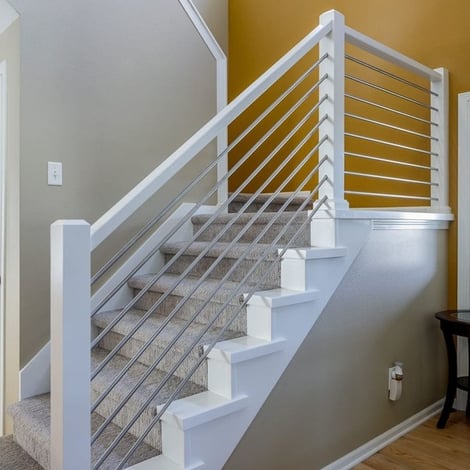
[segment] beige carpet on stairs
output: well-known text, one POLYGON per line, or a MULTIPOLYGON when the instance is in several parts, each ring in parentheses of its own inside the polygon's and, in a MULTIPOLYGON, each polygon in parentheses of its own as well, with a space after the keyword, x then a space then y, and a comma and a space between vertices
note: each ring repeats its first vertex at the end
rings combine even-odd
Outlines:
POLYGON ((14 440, 12 436, 8 436, 0 438, 0 470, 43 470, 43 468, 28 455, 14 440))

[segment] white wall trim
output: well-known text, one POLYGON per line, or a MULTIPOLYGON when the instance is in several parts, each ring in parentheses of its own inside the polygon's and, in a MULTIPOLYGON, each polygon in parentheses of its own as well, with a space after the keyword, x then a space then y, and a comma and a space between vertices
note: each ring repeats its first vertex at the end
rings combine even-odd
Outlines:
MULTIPOLYGON (((458 267, 457 282, 457 307, 460 309, 470 308, 470 220, 468 216, 470 212, 470 187, 468 183, 470 176, 470 92, 458 94, 458 240, 457 251, 458 255, 457 260, 458 267)), ((467 341, 462 338, 458 338, 458 375, 468 375, 468 364, 467 341)), ((466 403, 466 393, 458 390, 455 407, 459 409, 465 409, 466 403)))
POLYGON ((19 373, 19 400, 22 400, 41 394, 50 392, 50 342, 48 342, 26 365, 19 373))
POLYGON ((0 34, 2 34, 19 16, 15 9, 10 5, 8 1, 4 0, 0 0, 0 34))
POLYGON ((358 448, 332 463, 322 468, 322 470, 348 470, 374 454, 417 427, 438 413, 442 408, 444 399, 442 399, 421 411, 358 448))
MULTIPOLYGON (((4 287, 5 283, 5 184, 6 152, 6 143, 7 101, 7 68, 6 61, 0 62, 0 244, 0 275, 1 279, 0 290, 0 436, 3 435, 4 426, 5 400, 5 340, 6 336, 5 303, 4 287)), ((2 13, 0 6, 0 19, 2 13)))
POLYGON ((372 225, 373 230, 437 230, 441 229, 445 230, 448 229, 449 221, 433 220, 417 220, 395 219, 389 220, 373 220, 372 225))

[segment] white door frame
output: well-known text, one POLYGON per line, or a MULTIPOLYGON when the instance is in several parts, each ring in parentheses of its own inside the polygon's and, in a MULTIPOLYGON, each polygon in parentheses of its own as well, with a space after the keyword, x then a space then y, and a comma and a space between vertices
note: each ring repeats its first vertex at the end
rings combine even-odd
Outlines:
MULTIPOLYGON (((468 182, 470 178, 470 92, 458 94, 458 230, 457 263, 458 267, 457 284, 457 307, 460 309, 470 309, 470 192, 470 186, 468 182)), ((458 375, 468 375, 468 342, 462 338, 458 338, 458 375)), ((466 397, 466 393, 458 391, 456 406, 460 409, 465 409, 466 397)))
POLYGON ((4 302, 5 298, 4 294, 5 278, 5 199, 5 177, 6 145, 7 99, 7 66, 5 60, 0 63, 0 275, 1 279, 0 290, 0 436, 3 435, 4 427, 4 421, 5 399, 4 395, 5 375, 5 319, 4 302))

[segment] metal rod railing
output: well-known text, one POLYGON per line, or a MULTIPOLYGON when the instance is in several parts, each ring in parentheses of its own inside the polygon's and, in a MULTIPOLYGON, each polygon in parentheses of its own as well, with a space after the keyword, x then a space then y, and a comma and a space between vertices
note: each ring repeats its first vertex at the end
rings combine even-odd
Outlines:
MULTIPOLYGON (((326 77, 326 74, 292 106, 287 113, 258 140, 256 144, 251 147, 246 154, 235 163, 221 180, 220 180, 209 190, 204 198, 190 210, 185 219, 179 223, 168 233, 157 247, 143 260, 134 269, 131 273, 127 276, 112 290, 108 294, 91 312, 92 317, 109 301, 130 278, 133 275, 141 268, 149 258, 158 251, 161 245, 170 239, 193 214, 216 192, 220 184, 234 174, 260 147, 283 124, 306 100, 319 86, 326 77)), ((259 167, 256 171, 252 173, 236 191, 231 194, 229 198, 220 205, 219 209, 226 208, 249 182, 262 170, 259 167)), ((305 123, 319 108, 322 103, 328 98, 324 95, 319 101, 307 114, 301 122, 305 123)), ((206 229, 215 218, 215 214, 200 230, 200 234, 206 229)), ((273 152, 262 162, 266 165, 274 156, 273 152)), ((180 257, 176 256, 173 263, 180 257)))
POLYGON ((374 156, 363 154, 346 151, 345 156, 355 157, 358 158, 381 162, 397 165, 416 168, 419 169, 434 171, 438 171, 438 168, 430 166, 422 165, 411 163, 395 160, 374 156))
MULTIPOLYGON (((164 385, 163 381, 156 390, 151 394, 146 402, 132 419, 123 429, 110 446, 105 452, 102 457, 94 468, 98 468, 133 425, 140 415, 156 396, 164 385)), ((209 353, 221 336, 232 323, 249 300, 253 294, 247 295, 243 303, 232 318, 222 329, 219 336, 210 349, 208 347, 202 357, 178 387, 167 402, 167 406, 171 403, 181 390, 209 353)), ((290 196, 281 209, 253 241, 250 246, 255 246, 273 224, 290 202, 298 192, 290 196)), ((206 327, 205 331, 196 338, 188 349, 189 351, 196 346, 205 334, 213 325, 217 319, 227 306, 230 300, 228 299, 220 308, 217 315, 206 327)), ((159 412, 157 421, 154 419, 148 428, 148 432, 141 435, 139 443, 129 451, 127 458, 121 462, 123 466, 128 459, 145 438, 166 409, 165 407, 159 412)), ((300 207, 297 211, 293 212, 291 219, 292 222, 303 209, 320 187, 327 179, 325 176, 322 180, 300 207)), ((168 380, 186 358, 182 357, 172 368, 167 374, 166 380, 168 380)), ((260 258, 245 276, 244 280, 248 279, 263 259, 264 258, 260 258)), ((282 237, 289 224, 288 222, 285 228, 276 237, 272 244, 275 245, 282 237)), ((242 281, 236 289, 232 298, 240 292, 244 287, 244 281, 242 281)), ((305 225, 305 221, 291 239, 291 243, 298 235, 305 225)), ((321 204, 306 218, 309 222, 321 204)), ((158 366, 158 362, 151 365, 153 370, 158 366)), ((308 181, 313 175, 312 174, 304 180, 308 181)), ((263 278, 270 272, 267 270, 262 278, 263 278)), ((287 248, 284 248, 282 254, 278 258, 284 254, 287 248)), ((322 204, 326 201, 326 197, 322 199, 322 204)), ((260 284, 259 280, 255 288, 260 284)), ((314 172, 318 171, 317 167, 314 172)), ((271 264, 272 268, 275 264, 271 264)), ((290 246, 289 243, 285 246, 290 246)))
POLYGON ((345 175, 357 176, 370 178, 377 179, 393 181, 399 182, 403 182, 417 184, 431 186, 438 186, 438 183, 418 180, 403 178, 389 176, 383 175, 379 175, 366 173, 350 171, 345 171, 345 175))
POLYGON ((345 73, 345 78, 377 90, 390 95, 420 106, 429 110, 438 111, 438 109, 426 103, 416 100, 405 95, 401 94, 380 86, 373 83, 345 73))
POLYGON ((357 134, 344 132, 346 136, 359 139, 364 140, 375 143, 391 146, 393 147, 425 154, 433 156, 438 156, 438 153, 426 150, 408 146, 403 145, 392 142, 387 141, 357 134))
MULTIPOLYGON (((245 294, 244 300, 236 312, 220 332, 216 339, 206 346, 203 354, 189 372, 186 377, 175 390, 153 419, 146 429, 125 456, 117 470, 121 469, 122 467, 133 454, 137 448, 141 445, 147 435, 166 411, 175 398, 177 397, 184 386, 197 369, 208 356, 217 343, 239 314, 262 284, 260 281, 256 286, 253 287, 249 293, 245 294)), ((327 196, 324 196, 318 203, 318 204, 311 212, 291 240, 294 240, 306 225, 310 223, 316 213, 327 201, 327 196)), ((289 241, 279 252, 277 256, 277 261, 281 260, 284 255, 291 246, 289 241)), ((269 275, 271 270, 275 267, 276 263, 274 261, 262 277, 261 282, 269 275)), ((309 197, 318 192, 320 186, 329 179, 325 176, 309 197)), ((304 209, 308 200, 308 198, 302 205, 300 210, 304 209)), ((253 270, 258 266, 254 265, 253 270)))
MULTIPOLYGON (((93 276, 91 282, 92 286, 98 280, 120 259, 144 236, 178 203, 192 190, 197 186, 203 178, 207 176, 228 153, 234 148, 261 122, 295 89, 328 57, 327 52, 313 64, 287 89, 259 116, 216 157, 190 184, 174 198, 170 205, 166 207, 150 221, 104 264, 93 276)), ((291 109, 297 109, 320 85, 327 78, 326 74, 306 93, 298 100, 299 106, 294 105, 291 109)), ((228 173, 221 178, 216 186, 218 188, 221 182, 226 182, 232 173, 228 173)), ((210 199, 207 196, 205 200, 210 199)))
MULTIPOLYGON (((134 327, 113 349, 107 357, 95 370, 92 375, 93 379, 107 364, 111 359, 126 343, 132 336, 166 299, 200 260, 217 242, 221 238, 222 232, 214 238, 191 264, 180 275, 173 284, 146 313, 134 327)), ((259 215, 269 204, 274 198, 291 180, 301 167, 303 167, 326 139, 324 137, 304 158, 297 167, 283 182, 279 190, 270 197, 219 256, 212 266, 222 260, 225 255, 250 228, 256 220, 256 215, 259 215)), ((247 208, 251 203, 263 190, 291 160, 317 129, 313 129, 296 147, 277 169, 262 185, 258 190, 245 204, 242 209, 247 208)), ((177 312, 210 274, 209 269, 200 278, 198 282, 187 296, 178 303, 178 304, 168 316, 166 321, 162 325, 156 336, 151 340, 153 341, 174 316, 177 312)), ((107 390, 111 390, 114 385, 121 379, 134 362, 127 365, 125 370, 121 372, 107 390)), ((240 213, 227 224, 226 230, 231 227, 236 220, 240 217, 240 213)), ((101 333, 94 342, 94 346, 105 336, 101 333)), ((99 398, 93 406, 92 410, 96 409, 103 398, 99 398)), ((197 233, 190 242, 187 243, 188 247, 198 237, 197 233)), ((142 353, 133 358, 137 360, 146 348, 138 351, 142 353)), ((121 312, 117 318, 121 319, 125 316, 121 312)), ((319 167, 325 159, 323 159, 318 165, 319 167)), ((107 332, 111 331, 108 324, 107 332)), ((117 322, 109 323, 115 325, 117 322)), ((148 346, 152 343, 149 341, 148 346)), ((319 123, 316 128, 321 124, 319 123)))
POLYGON ((349 190, 344 192, 347 194, 365 196, 373 196, 389 198, 411 199, 414 200, 437 201, 439 199, 434 197, 419 196, 405 195, 400 194, 382 193, 374 192, 354 191, 349 190))
POLYGON ((373 65, 367 62, 361 60, 348 54, 345 54, 345 58, 360 65, 370 69, 383 75, 393 79, 409 86, 437 97, 439 95, 435 92, 416 83, 412 82, 392 73, 381 68, 373 65))
POLYGON ((345 94, 345 98, 351 99, 383 110, 388 111, 401 116, 405 117, 427 124, 434 126, 438 126, 437 122, 430 121, 411 114, 406 113, 402 111, 389 107, 380 104, 369 100, 346 93, 345 94))
POLYGON ((350 113, 345 113, 345 117, 351 118, 372 124, 384 127, 395 130, 412 135, 424 138, 431 140, 438 141, 438 138, 431 135, 424 134, 404 128, 379 121, 368 118, 358 115, 350 113))

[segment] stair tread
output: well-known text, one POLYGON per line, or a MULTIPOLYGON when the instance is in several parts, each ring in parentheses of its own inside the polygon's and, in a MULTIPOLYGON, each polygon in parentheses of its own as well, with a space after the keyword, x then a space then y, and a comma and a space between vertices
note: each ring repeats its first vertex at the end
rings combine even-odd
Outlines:
MULTIPOLYGON (((238 259, 242 256, 249 260, 258 259, 266 253, 267 253, 267 258, 273 260, 277 255, 278 247, 270 244, 263 244, 259 243, 250 247, 250 243, 236 243, 224 254, 224 258, 231 258, 238 259)), ((199 241, 195 241, 184 251, 184 255, 196 256, 206 249, 210 242, 199 241)), ((160 251, 165 254, 175 254, 188 244, 188 242, 166 242, 160 249, 160 251)), ((218 257, 231 244, 227 242, 218 242, 208 250, 205 256, 210 257, 218 257)))
MULTIPOLYGON (((109 394, 110 398, 119 403, 123 400, 134 386, 137 381, 147 372, 148 367, 137 361, 129 370, 109 394)), ((96 392, 101 393, 105 390, 118 374, 127 364, 129 360, 123 356, 116 354, 103 369, 93 380, 91 386, 96 392)), ((140 387, 136 391, 130 399, 129 404, 134 408, 140 408, 147 400, 157 385, 161 383, 168 373, 157 369, 153 371, 140 387)), ((172 376, 161 390, 152 401, 147 408, 155 412, 159 405, 164 404, 182 380, 176 376, 172 376)), ((92 369, 94 369, 105 359, 109 352, 101 348, 93 348, 91 355, 91 359, 92 369)), ((181 398, 202 392, 205 388, 190 381, 183 388, 178 397, 181 398)))
MULTIPOLYGON (((192 298, 200 300, 206 300, 209 296, 212 301, 222 303, 226 301, 228 296, 233 292, 240 287, 240 282, 228 281, 224 281, 216 292, 221 280, 208 278, 204 280, 198 288, 194 290, 200 278, 195 276, 187 276, 173 290, 172 295, 183 297, 190 294, 192 298)), ((163 274, 160 279, 151 286, 150 292, 164 293, 172 289, 179 276, 178 274, 163 274)), ((128 284, 131 288, 138 289, 144 288, 154 275, 152 274, 146 274, 144 275, 138 275, 131 278, 128 284)), ((230 301, 230 305, 239 305, 243 300, 243 294, 249 291, 252 284, 245 283, 246 288, 239 291, 238 295, 230 301)))
MULTIPOLYGON (((148 340, 156 330, 158 330, 163 323, 168 317, 163 315, 153 314, 146 321, 138 331, 134 333, 133 338, 144 342, 148 340)), ((172 318, 154 342, 164 349, 188 322, 177 318, 172 318)), ((197 338, 202 331, 206 326, 200 323, 192 323, 173 346, 175 350, 180 351, 186 350, 197 338)), ((144 310, 134 309, 128 312, 114 327, 112 331, 122 335, 127 335, 145 312, 144 310)), ((221 332, 221 328, 213 327, 206 332, 202 338, 198 340, 196 350, 199 356, 203 354, 203 345, 208 344, 217 338, 221 332)), ((115 310, 114 311, 102 312, 95 315, 93 319, 94 324, 100 328, 105 328, 120 312, 115 310)), ((241 335, 227 330, 221 336, 220 341, 241 335)))
MULTIPOLYGON (((231 222, 235 218, 237 218, 236 223, 245 225, 254 218, 256 218, 256 224, 260 224, 265 225, 274 219, 276 219, 274 223, 277 224, 285 224, 290 222, 301 223, 307 218, 308 211, 306 210, 294 215, 290 212, 281 213, 277 212, 247 213, 237 214, 239 213, 228 213, 217 215, 214 219, 212 223, 219 224, 231 222)), ((214 215, 210 214, 199 214, 191 217, 192 224, 202 224, 209 220, 214 215)))
MULTIPOLYGON (((26 399, 14 404, 9 407, 9 411, 15 421, 20 420, 27 424, 26 429, 35 435, 35 439, 41 444, 41 449, 34 449, 38 451, 41 450, 43 455, 49 455, 49 451, 51 436, 50 407, 50 394, 45 394, 26 399)), ((92 463, 97 462, 109 445, 120 432, 121 428, 115 424, 111 423, 105 430, 92 446, 91 450, 92 456, 92 463)), ((100 468, 101 469, 115 469, 126 453, 135 442, 136 438, 127 432, 121 442, 113 451, 100 468)), ((153 457, 159 454, 157 450, 147 444, 143 443, 136 451, 129 461, 126 466, 129 466, 153 457)), ((104 420, 100 415, 94 412, 91 416, 91 423, 92 433, 95 432, 104 420)))

